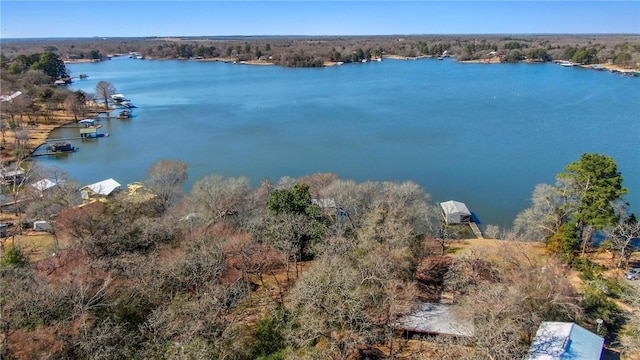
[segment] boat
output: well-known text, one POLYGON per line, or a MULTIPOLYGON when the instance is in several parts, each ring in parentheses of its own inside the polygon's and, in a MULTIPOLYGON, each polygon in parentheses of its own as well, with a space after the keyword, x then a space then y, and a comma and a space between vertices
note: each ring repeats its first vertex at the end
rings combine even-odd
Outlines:
POLYGON ((122 94, 113 94, 110 96, 113 102, 117 104, 120 104, 124 102, 130 101, 129 99, 125 98, 126 97, 122 94))
POLYGON ((68 142, 58 142, 50 144, 45 148, 48 150, 52 152, 73 152, 77 150, 77 148, 70 143, 68 142))
POLYGON ((131 118, 132 114, 133 113, 129 110, 125 110, 127 109, 123 110, 122 110, 117 117, 117 118, 122 119, 126 119, 131 118))
POLYGON ((571 67, 579 65, 576 63, 574 63, 570 61, 560 61, 558 64, 561 66, 567 67, 571 67))
POLYGON ((96 133, 90 133, 84 134, 84 137, 82 133, 81 136, 82 137, 88 139, 98 138, 107 137, 109 136, 109 133, 100 133, 94 132, 96 133))

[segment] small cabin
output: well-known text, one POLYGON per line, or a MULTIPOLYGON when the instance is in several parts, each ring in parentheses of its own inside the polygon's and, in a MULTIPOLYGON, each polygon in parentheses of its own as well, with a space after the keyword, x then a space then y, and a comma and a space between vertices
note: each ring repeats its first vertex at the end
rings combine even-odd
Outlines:
POLYGON ((471 213, 465 204, 457 201, 452 200, 450 201, 440 203, 443 213, 443 218, 447 224, 466 224, 471 222, 471 213))
POLYGON ((34 221, 33 224, 33 230, 36 231, 46 232, 52 230, 52 226, 50 222, 46 221, 34 221))

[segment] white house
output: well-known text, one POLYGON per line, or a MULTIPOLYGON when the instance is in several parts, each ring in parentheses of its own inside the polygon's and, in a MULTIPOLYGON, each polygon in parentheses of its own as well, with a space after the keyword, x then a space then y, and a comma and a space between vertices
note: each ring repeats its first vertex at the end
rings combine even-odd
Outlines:
POLYGON ((603 338, 585 329, 574 323, 564 322, 542 322, 538 329, 528 353, 527 360, 562 360, 566 359, 597 360, 601 359, 604 342, 603 338))
POLYGON ((465 204, 461 202, 450 200, 450 201, 439 203, 443 211, 443 216, 447 224, 456 224, 467 223, 471 222, 471 213, 465 204))
POLYGON ((54 187, 58 185, 58 182, 50 180, 51 179, 44 178, 30 185, 33 187, 33 188, 41 192, 43 192, 54 187))
POLYGON ((93 197, 105 197, 111 195, 113 192, 121 187, 121 184, 114 180, 115 179, 109 178, 111 179, 104 180, 97 183, 91 184, 84 187, 80 189, 82 199, 88 200, 93 197))

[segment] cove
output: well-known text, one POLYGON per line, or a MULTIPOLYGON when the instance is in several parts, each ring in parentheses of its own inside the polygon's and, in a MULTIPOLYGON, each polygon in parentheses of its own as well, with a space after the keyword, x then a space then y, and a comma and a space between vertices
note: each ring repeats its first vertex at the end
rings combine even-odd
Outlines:
MULTIPOLYGON (((130 120, 101 120, 102 131, 111 134, 106 138, 71 141, 80 151, 64 156, 37 159, 44 166, 61 168, 83 185, 112 177, 122 184, 146 179, 146 169, 160 159, 177 159, 188 163, 189 180, 185 189, 188 193, 194 182, 209 174, 249 177, 256 186, 263 178, 297 177, 319 172, 333 172, 343 179, 385 181, 413 181, 421 185, 436 201, 456 200, 464 202, 483 224, 510 225, 516 214, 529 206, 529 198, 536 183, 553 183, 556 174, 587 151, 613 156, 623 177, 632 211, 638 212, 640 201, 640 79, 615 74, 548 64, 462 64, 449 59, 395 60, 321 68, 289 68, 175 60, 139 60, 120 57, 101 63, 67 64, 73 75, 88 74, 89 78, 73 82, 71 89, 93 93, 99 80, 109 81, 138 107, 130 120)), ((51 133, 53 139, 77 136, 77 129, 62 128, 51 133)))

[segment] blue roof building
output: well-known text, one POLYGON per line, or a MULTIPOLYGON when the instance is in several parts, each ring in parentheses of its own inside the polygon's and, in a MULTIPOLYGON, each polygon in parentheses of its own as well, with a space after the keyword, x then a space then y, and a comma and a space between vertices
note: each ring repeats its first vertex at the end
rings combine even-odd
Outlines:
POLYGON ((542 322, 537 332, 529 351, 527 358, 529 360, 568 360, 572 359, 579 360, 600 360, 602 354, 604 342, 603 338, 585 329, 574 323, 562 322, 542 322))

